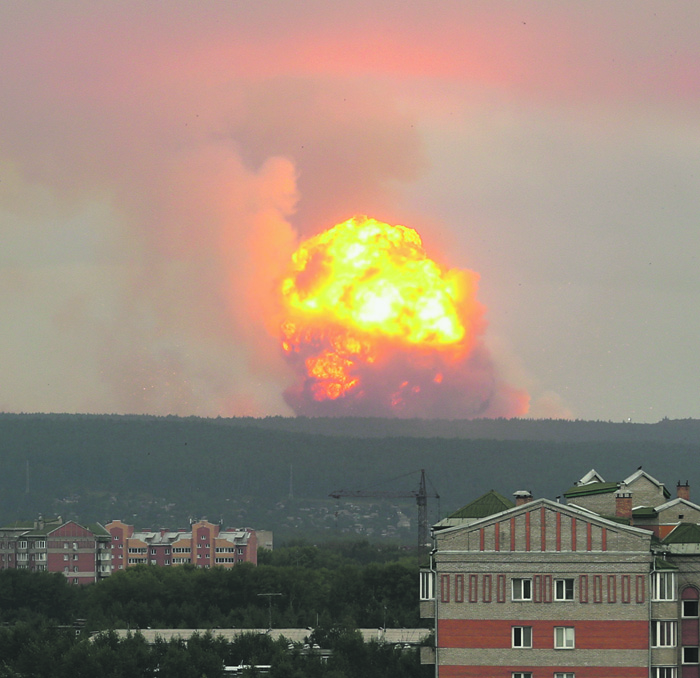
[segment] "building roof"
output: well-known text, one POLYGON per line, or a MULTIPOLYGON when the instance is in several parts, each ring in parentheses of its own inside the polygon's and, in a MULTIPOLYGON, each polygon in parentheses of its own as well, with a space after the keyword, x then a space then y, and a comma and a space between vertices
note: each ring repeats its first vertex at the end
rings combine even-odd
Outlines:
POLYGON ((700 525, 693 523, 688 523, 680 522, 662 541, 663 544, 677 544, 681 543, 686 544, 700 544, 700 525))
POLYGON ((671 495, 663 483, 662 483, 645 471, 640 467, 631 475, 623 481, 624 485, 629 485, 631 484, 641 477, 645 478, 650 482, 660 488, 666 498, 670 498, 671 495))
POLYGON ((632 508, 632 514, 634 518, 653 518, 657 516, 657 511, 655 508, 647 506, 641 506, 632 508))
POLYGON ((593 482, 583 485, 577 485, 564 492, 563 494, 567 499, 572 497, 611 493, 617 491, 620 483, 614 482, 593 482))
POLYGON ((448 519, 476 519, 486 517, 514 507, 514 503, 494 490, 490 491, 464 506, 452 514, 448 516, 448 519))
POLYGON ((582 477, 575 485, 584 485, 596 482, 605 482, 603 477, 594 469, 592 469, 582 477))

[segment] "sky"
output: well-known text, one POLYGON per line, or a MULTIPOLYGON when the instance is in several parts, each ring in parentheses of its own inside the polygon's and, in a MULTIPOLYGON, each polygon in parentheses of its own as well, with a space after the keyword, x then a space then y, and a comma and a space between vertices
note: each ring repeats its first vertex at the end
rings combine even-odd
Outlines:
POLYGON ((294 377, 280 350, 275 286, 299 242, 359 213, 419 231, 427 252, 446 267, 475 271, 487 326, 483 338, 501 380, 529 394, 528 416, 644 422, 700 416, 699 306, 700 122, 700 4, 695 0, 382 1, 346 0, 189 1, 96 3, 77 0, 22 2, 0 4, 0 411, 167 414, 209 416, 292 415, 282 395, 294 377))

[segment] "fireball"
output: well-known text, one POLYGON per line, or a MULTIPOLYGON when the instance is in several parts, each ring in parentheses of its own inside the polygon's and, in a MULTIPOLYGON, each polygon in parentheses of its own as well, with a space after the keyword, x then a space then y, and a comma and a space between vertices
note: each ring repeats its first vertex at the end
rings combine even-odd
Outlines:
POLYGON ((470 271, 447 269, 428 257, 417 231, 400 225, 391 225, 366 217, 355 217, 303 242, 293 255, 290 267, 279 288, 285 318, 280 330, 281 348, 298 373, 298 382, 285 393, 286 400, 298 414, 345 414, 417 416, 474 416, 485 413, 484 403, 493 397, 494 379, 483 380, 486 355, 479 339, 484 330, 483 309, 476 299, 477 275, 470 271))

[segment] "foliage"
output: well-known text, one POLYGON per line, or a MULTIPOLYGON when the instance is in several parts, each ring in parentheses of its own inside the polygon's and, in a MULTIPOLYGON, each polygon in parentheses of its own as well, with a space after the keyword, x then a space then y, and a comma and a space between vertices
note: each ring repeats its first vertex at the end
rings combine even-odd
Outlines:
POLYGON ((431 673, 419 664, 416 650, 404 650, 374 642, 364 643, 356 631, 340 630, 326 634, 327 647, 332 653, 327 662, 322 662, 318 656, 281 638, 276 640, 265 634, 244 633, 229 642, 210 633, 194 635, 186 640, 177 637, 167 641, 159 638, 150 646, 139 632, 120 637, 113 631, 102 632, 92 637, 78 636, 71 630, 58 628, 43 620, 0 627, 0 678, 19 678, 27 676, 41 676, 45 678, 155 678, 162 675, 171 678, 218 678, 224 675, 223 666, 244 666, 243 677, 251 678, 260 674, 255 666, 271 666, 269 677, 274 678, 426 678, 431 673))

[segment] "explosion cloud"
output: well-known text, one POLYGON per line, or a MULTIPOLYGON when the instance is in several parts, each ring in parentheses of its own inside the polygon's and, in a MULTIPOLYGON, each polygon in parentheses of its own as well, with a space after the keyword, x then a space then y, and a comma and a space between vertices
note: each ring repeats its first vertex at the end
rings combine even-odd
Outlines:
POLYGON ((444 268, 427 256, 418 232, 404 226, 387 224, 367 217, 355 217, 303 242, 293 256, 289 274, 283 279, 280 290, 286 318, 281 325, 281 346, 286 357, 297 373, 297 382, 285 392, 285 400, 299 415, 338 415, 420 417, 467 417, 516 416, 526 413, 528 396, 502 383, 482 339, 485 328, 484 311, 476 296, 478 277, 474 272, 444 268))

